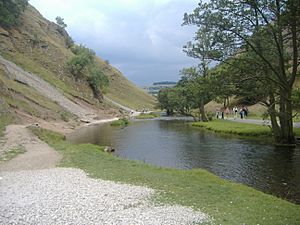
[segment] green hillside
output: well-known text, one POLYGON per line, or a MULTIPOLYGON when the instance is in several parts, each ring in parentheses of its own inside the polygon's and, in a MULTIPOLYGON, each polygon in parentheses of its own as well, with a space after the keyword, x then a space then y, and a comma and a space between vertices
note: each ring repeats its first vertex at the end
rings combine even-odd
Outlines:
MULTIPOLYGON (((33 7, 29 5, 26 9, 20 16, 18 25, 8 28, 0 27, 0 53, 4 58, 13 62, 25 70, 39 76, 63 92, 65 96, 75 102, 83 103, 97 110, 105 110, 109 112, 111 106, 95 99, 92 91, 86 79, 80 79, 76 80, 69 72, 66 66, 69 59, 74 56, 71 50, 67 46, 70 39, 67 33, 54 23, 47 20, 33 7)), ((4 67, 0 63, 0 81, 1 91, 0 98, 10 106, 11 111, 15 112, 19 110, 24 113, 44 119, 50 118, 58 120, 71 116, 55 102, 41 96, 34 90, 10 79, 4 67)), ((110 85, 108 89, 107 97, 119 103, 132 108, 138 108, 142 107, 153 108, 155 104, 154 98, 135 86, 123 76, 121 72, 106 63, 101 59, 96 57, 95 61, 102 71, 110 80, 110 85)))

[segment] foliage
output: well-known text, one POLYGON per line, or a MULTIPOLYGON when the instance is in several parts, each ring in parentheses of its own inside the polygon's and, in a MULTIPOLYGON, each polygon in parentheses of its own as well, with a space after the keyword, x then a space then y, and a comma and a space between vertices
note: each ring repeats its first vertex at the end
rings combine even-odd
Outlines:
POLYGON ((16 25, 18 21, 19 15, 20 15, 22 11, 24 11, 28 4, 28 0, 0 0, 0 25, 4 27, 10 27, 16 25))
POLYGON ((107 76, 103 73, 99 67, 95 65, 94 61, 95 53, 93 50, 86 47, 82 45, 75 45, 73 46, 72 46, 71 50, 75 55, 68 61, 67 66, 70 72, 74 75, 76 79, 86 77, 87 80, 90 86, 93 91, 95 97, 99 99, 101 102, 103 99, 103 91, 107 91, 105 90, 109 85, 109 81, 107 76))
POLYGON ((82 54, 78 54, 80 55, 76 55, 69 60, 67 64, 67 66, 70 72, 74 75, 76 79, 83 77, 84 72, 86 72, 86 69, 90 62, 88 55, 82 54))
POLYGON ((98 67, 94 66, 90 68, 88 81, 90 86, 91 87, 96 98, 103 98, 102 94, 105 90, 109 85, 109 81, 107 77, 98 67))
POLYGON ((94 57, 95 55, 94 51, 82 45, 74 45, 71 49, 71 50, 75 55, 67 62, 67 66, 69 70, 75 77, 77 79, 81 77, 83 77, 84 73, 87 73, 87 67, 92 64, 93 64, 94 57))
POLYGON ((253 1, 240 1, 224 0, 216 1, 212 0, 207 2, 200 2, 192 14, 184 14, 184 25, 196 25, 198 28, 194 42, 190 42, 185 46, 185 50, 190 56, 198 58, 204 63, 208 60, 213 60, 225 63, 236 69, 237 74, 247 74, 244 80, 249 81, 246 85, 245 91, 248 92, 248 87, 257 89, 259 95, 254 97, 262 98, 268 107, 272 123, 273 132, 275 133, 275 142, 280 143, 294 143, 295 139, 293 135, 292 115, 293 111, 292 98, 292 90, 298 70, 298 63, 299 59, 298 55, 300 24, 300 5, 298 0, 293 0, 285 1, 281 0, 253 1), (275 104, 279 104, 279 113, 276 109, 275 104), (280 126, 276 123, 278 117, 279 118, 280 126), (257 85, 259 89, 255 88, 257 85))
POLYGON ((95 56, 95 52, 91 49, 88 48, 81 44, 79 45, 74 45, 71 49, 72 52, 76 55, 80 55, 82 54, 87 56, 88 57, 90 61, 92 61, 94 56, 95 56))
POLYGON ((65 46, 68 48, 70 48, 74 46, 74 41, 70 36, 66 36, 68 37, 65 37, 65 46))
POLYGON ((65 29, 67 26, 67 24, 65 23, 63 18, 59 16, 58 15, 55 19, 57 24, 61 29, 65 29))
POLYGON ((103 152, 103 148, 91 144, 73 145, 68 143, 63 140, 63 136, 49 131, 36 129, 34 132, 38 134, 40 138, 57 150, 63 155, 62 166, 79 168, 85 170, 91 177, 151 187, 158 191, 157 201, 170 204, 179 204, 200 210, 206 213, 213 219, 212 223, 228 225, 237 224, 263 224, 267 225, 280 224, 298 224, 300 221, 299 206, 273 196, 265 194, 250 187, 221 179, 206 171, 201 169, 187 170, 181 170, 155 167, 135 161, 124 160, 103 152))

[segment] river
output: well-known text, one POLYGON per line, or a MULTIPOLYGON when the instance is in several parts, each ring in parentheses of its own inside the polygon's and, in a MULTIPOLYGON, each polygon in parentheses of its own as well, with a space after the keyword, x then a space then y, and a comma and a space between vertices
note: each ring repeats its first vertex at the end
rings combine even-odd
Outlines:
POLYGON ((100 145, 111 146, 116 150, 114 154, 119 157, 129 159, 138 160, 158 166, 185 169, 201 168, 206 169, 220 177, 229 180, 245 184, 262 191, 291 201, 300 204, 300 148, 296 149, 276 148, 272 145, 255 140, 243 139, 231 136, 223 136, 197 128, 191 127, 186 121, 180 120, 144 120, 131 122, 129 126, 123 128, 117 127, 112 127, 108 124, 95 125, 82 128, 70 134, 66 139, 73 143, 91 143, 100 145))

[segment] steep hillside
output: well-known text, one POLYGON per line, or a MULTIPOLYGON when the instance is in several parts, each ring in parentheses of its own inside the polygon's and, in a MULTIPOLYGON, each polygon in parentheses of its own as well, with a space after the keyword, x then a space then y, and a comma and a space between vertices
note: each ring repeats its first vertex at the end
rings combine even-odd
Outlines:
MULTIPOLYGON (((26 71, 38 76, 62 92, 64 96, 77 104, 85 104, 104 116, 113 113, 108 104, 102 104, 95 98, 91 89, 85 79, 77 80, 67 71, 66 62, 74 55, 67 46, 70 38, 66 32, 60 29, 58 25, 43 18, 39 12, 31 6, 28 6, 26 10, 20 15, 20 22, 17 26, 10 28, 6 28, 0 27, 0 54, 6 59, 11 61, 26 71)), ((72 119, 73 115, 71 115, 55 101, 52 101, 41 95, 34 89, 12 79, 7 72, 6 68, 0 64, 0 84, 1 88, 0 99, 8 105, 11 111, 37 117, 42 119, 65 120, 72 119)), ((99 58, 94 60, 108 77, 110 81, 110 86, 108 90, 108 97, 120 103, 133 108, 145 107, 152 108, 155 102, 153 98, 132 84, 116 69, 112 67, 99 58)), ((0 107, 4 107, 3 103, 0 107)))

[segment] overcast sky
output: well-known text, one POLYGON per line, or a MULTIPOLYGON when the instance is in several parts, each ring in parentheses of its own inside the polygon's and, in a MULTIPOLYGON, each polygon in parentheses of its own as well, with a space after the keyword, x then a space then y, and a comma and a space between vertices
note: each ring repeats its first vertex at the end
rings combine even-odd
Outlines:
POLYGON ((30 3, 40 11, 44 17, 54 22, 56 17, 60 15, 68 26, 67 30, 77 44, 81 43, 95 51, 98 56, 105 60, 109 60, 110 64, 118 68, 130 80, 138 85, 148 85, 158 81, 176 81, 180 78, 179 71, 183 68, 192 66, 197 64, 197 60, 188 57, 182 52, 182 48, 185 43, 193 39, 195 27, 181 26, 184 12, 190 12, 197 6, 198 0, 62 0, 30 0, 30 3))

